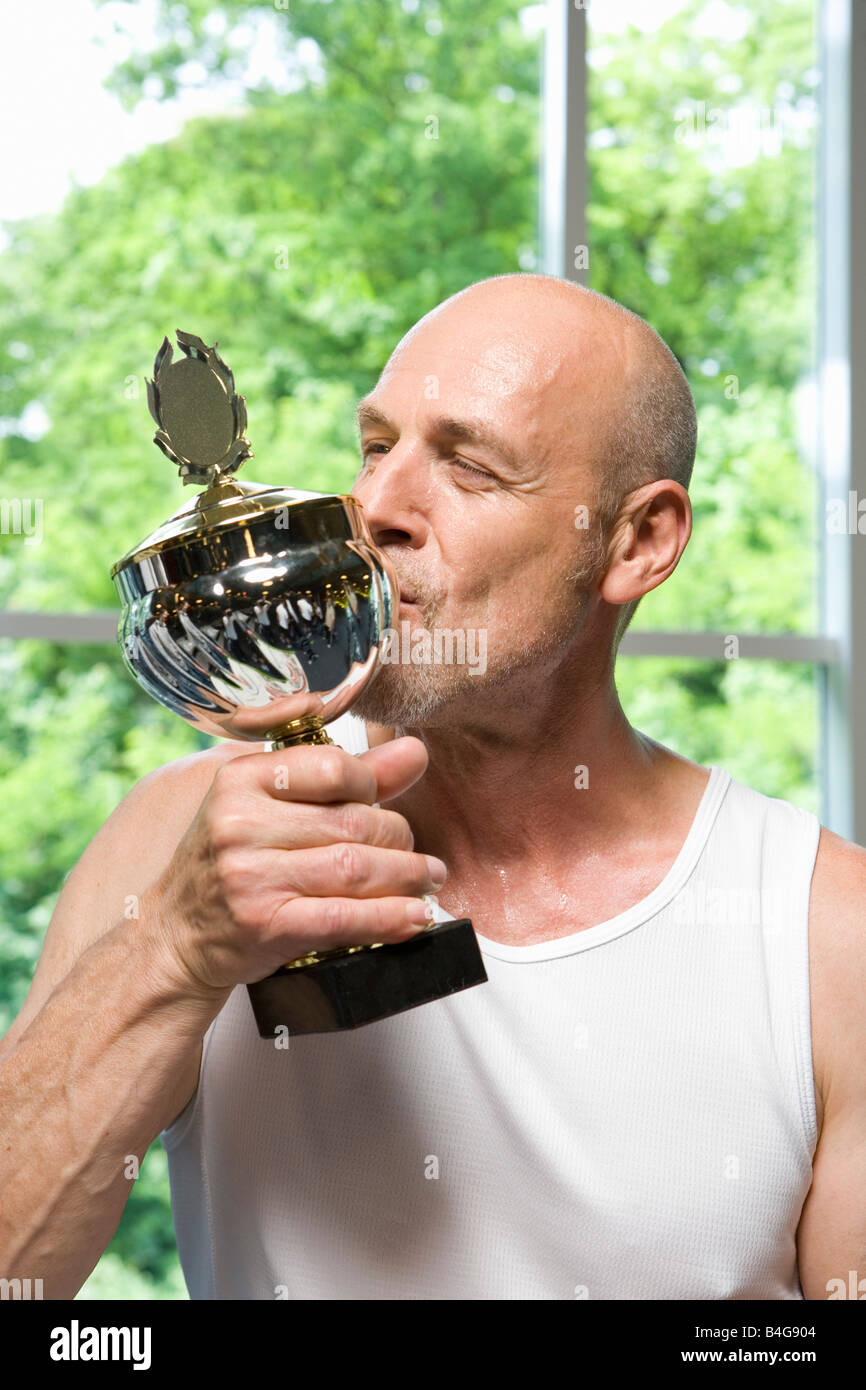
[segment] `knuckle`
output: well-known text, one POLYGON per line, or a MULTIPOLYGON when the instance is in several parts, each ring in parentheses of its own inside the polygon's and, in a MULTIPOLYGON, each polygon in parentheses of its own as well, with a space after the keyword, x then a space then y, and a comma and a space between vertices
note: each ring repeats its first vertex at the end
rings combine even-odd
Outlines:
POLYGON ((414 836, 407 820, 400 814, 386 809, 363 806, 359 808, 362 812, 359 833, 351 838, 383 848, 411 851, 414 847, 414 836))
POLYGON ((234 849, 227 849, 216 856, 214 871, 218 886, 223 897, 227 900, 233 899, 241 894, 248 882, 249 876, 249 866, 247 857, 234 849))
POLYGON ((362 885, 368 877, 368 866, 366 854, 359 845, 352 843, 344 843, 334 846, 335 866, 341 881, 348 887, 357 887, 362 885))
POLYGON ((322 904, 322 914, 321 927, 328 937, 339 935, 345 928, 346 923, 344 906, 339 902, 332 900, 322 904))
POLYGON ((209 835, 212 848, 218 854, 227 853, 241 841, 245 820, 233 805, 224 805, 218 803, 211 808, 209 819, 209 835))
POLYGON ((332 796, 341 791, 345 785, 346 770, 343 750, 336 748, 319 749, 320 756, 317 762, 316 776, 320 787, 327 793, 332 796))
POLYGON ((347 841, 362 841, 366 839, 369 831, 369 809, 358 803, 348 803, 340 809, 338 820, 339 830, 347 841))
POLYGON ((215 770, 212 778, 211 785, 212 790, 225 786, 228 772, 230 768, 231 764, 230 760, 220 764, 215 770))
POLYGON ((398 813, 393 813, 396 817, 396 827, 399 846, 410 851, 414 851, 414 834, 408 821, 405 817, 398 813))
POLYGON ((219 765, 214 773, 211 785, 212 794, 217 794, 228 791, 237 786, 239 776, 238 759, 230 758, 219 765))

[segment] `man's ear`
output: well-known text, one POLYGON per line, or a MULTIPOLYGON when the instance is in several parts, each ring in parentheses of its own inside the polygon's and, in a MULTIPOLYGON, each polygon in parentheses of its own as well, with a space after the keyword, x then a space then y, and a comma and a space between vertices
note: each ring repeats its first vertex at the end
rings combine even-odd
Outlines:
POLYGON ((599 594, 608 604, 621 605, 638 598, 663 582, 674 570, 691 535, 692 513, 688 492, 673 479, 661 479, 642 486, 626 496, 611 532, 606 570, 599 586, 599 594))

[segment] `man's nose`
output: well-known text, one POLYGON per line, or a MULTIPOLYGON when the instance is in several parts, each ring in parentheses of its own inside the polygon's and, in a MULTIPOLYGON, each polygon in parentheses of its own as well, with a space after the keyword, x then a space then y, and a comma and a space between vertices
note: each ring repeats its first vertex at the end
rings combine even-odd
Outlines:
POLYGON ((400 441, 385 453, 370 452, 352 487, 352 494, 363 504, 364 512, 374 542, 379 545, 399 543, 419 546, 423 544, 426 527, 424 503, 429 490, 429 476, 418 451, 400 441))

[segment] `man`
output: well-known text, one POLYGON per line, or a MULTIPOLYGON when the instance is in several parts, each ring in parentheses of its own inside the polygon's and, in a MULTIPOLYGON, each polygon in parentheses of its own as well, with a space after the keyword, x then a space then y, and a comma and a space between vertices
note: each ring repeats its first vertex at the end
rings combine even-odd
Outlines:
POLYGON ((694 403, 676 360, 647 324, 611 301, 551 276, 509 275, 477 283, 439 305, 403 338, 359 412, 362 464, 354 489, 402 581, 401 623, 486 634, 487 666, 386 663, 338 732, 345 747, 265 751, 230 743, 161 768, 134 788, 88 847, 61 894, 27 1001, 0 1050, 0 1100, 8 1128, 0 1159, 2 1273, 43 1278, 46 1297, 69 1297, 81 1286, 116 1228, 130 1185, 128 1161, 165 1133, 180 1254, 192 1297, 371 1299, 824 1299, 853 1270, 866 1277, 866 942, 862 922, 866 851, 825 830, 812 816, 676 755, 628 726, 612 682, 616 644, 639 599, 673 573, 691 532, 688 490, 695 445, 694 403), (440 917, 472 917, 489 982, 351 1033, 293 1038, 285 1051, 258 1037, 244 986, 309 948, 410 937, 407 907, 438 888, 440 917), (140 916, 123 917, 131 894, 140 916))

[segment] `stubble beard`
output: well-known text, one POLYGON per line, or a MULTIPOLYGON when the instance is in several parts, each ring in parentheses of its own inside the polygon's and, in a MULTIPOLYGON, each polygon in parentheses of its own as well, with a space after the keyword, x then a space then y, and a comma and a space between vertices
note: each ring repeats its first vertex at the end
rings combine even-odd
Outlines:
MULTIPOLYGON (((370 722, 385 726, 422 727, 430 722, 436 713, 460 693, 459 687, 479 677, 469 677, 468 667, 422 662, 386 660, 380 659, 374 675, 361 695, 352 705, 352 713, 370 722)), ((408 645, 411 654, 413 638, 423 629, 433 634, 438 605, 429 603, 422 606, 422 621, 415 618, 409 621, 410 640, 408 645)), ((391 625, 398 638, 401 654, 403 649, 403 627, 397 608, 391 625)))
MULTIPOLYGON (((391 727, 409 728, 442 727, 464 718, 475 708, 490 709, 491 701, 508 705, 519 691, 521 700, 526 698, 533 681, 523 678, 546 670, 557 657, 564 656, 582 622, 589 599, 588 592, 576 587, 568 592, 568 602, 557 606, 557 613, 566 616, 541 628, 534 640, 524 639, 503 651, 501 644, 487 642, 485 670, 474 670, 468 663, 380 661, 374 677, 352 706, 352 713, 368 722, 391 727)), ((433 637, 436 626, 435 606, 422 607, 423 623, 414 618, 410 625, 411 638, 424 627, 433 637)), ((401 635, 399 614, 392 627, 401 635)))

